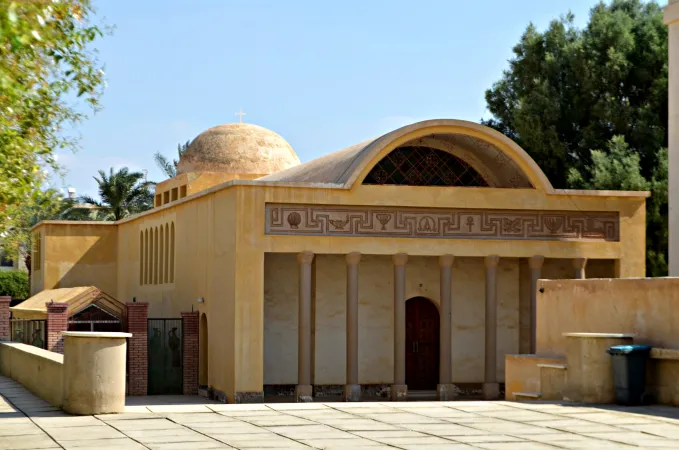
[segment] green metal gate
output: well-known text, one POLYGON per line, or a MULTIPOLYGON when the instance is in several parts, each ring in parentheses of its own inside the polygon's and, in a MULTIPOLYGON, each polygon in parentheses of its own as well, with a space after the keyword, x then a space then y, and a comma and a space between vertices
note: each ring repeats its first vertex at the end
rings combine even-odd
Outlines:
POLYGON ((182 383, 182 318, 177 319, 148 319, 148 395, 183 394, 182 383))

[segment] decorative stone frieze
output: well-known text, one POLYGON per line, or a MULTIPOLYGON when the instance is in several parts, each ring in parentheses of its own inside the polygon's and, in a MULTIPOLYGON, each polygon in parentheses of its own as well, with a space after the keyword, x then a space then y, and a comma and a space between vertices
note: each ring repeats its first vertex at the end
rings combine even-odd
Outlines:
POLYGON ((269 235, 308 235, 370 237, 525 240, 568 241, 609 241, 618 242, 620 238, 620 221, 618 212, 560 211, 416 208, 345 206, 283 204, 266 204, 265 233, 269 235))

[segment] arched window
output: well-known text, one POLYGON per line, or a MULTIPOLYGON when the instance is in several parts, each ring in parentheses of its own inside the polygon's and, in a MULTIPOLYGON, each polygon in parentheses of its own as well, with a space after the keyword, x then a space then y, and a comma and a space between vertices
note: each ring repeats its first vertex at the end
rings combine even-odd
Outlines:
POLYGON ((154 260, 153 267, 153 284, 158 284, 159 262, 158 264, 159 236, 159 232, 157 227, 155 227, 153 232, 154 236, 154 251, 153 256, 154 260))
POLYGON ((171 223, 170 247, 170 283, 174 283, 175 258, 175 229, 174 222, 171 223))
POLYGON ((144 284, 143 275, 143 268, 144 250, 144 246, 143 231, 140 231, 139 250, 139 284, 142 285, 144 284))
POLYGON ((144 267, 144 285, 149 283, 150 266, 149 262, 150 248, 150 242, 148 228, 145 232, 145 244, 144 267))
POLYGON ((164 225, 161 224, 160 228, 159 249, 159 284, 165 283, 164 275, 165 271, 164 238, 164 225))
POLYGON ((165 282, 169 283, 170 281, 169 274, 170 248, 169 244, 170 234, 169 224, 165 224, 165 257, 164 266, 165 270, 164 277, 165 282))
POLYGON ((427 147, 409 146, 403 146, 392 151, 376 164, 365 178, 362 184, 373 185, 441 186, 488 187, 487 181, 473 168, 463 160, 447 152, 427 147))

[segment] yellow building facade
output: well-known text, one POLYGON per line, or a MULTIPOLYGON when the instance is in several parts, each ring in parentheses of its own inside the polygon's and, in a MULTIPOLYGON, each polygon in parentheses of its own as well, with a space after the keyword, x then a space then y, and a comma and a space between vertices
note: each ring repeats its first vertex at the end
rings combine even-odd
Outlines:
POLYGON ((47 221, 36 226, 31 291, 93 285, 121 301, 149 302, 149 317, 179 317, 181 312, 196 310, 200 313, 200 384, 227 402, 260 401, 266 392, 294 391, 299 402, 339 389, 348 401, 379 392, 401 400, 411 391, 436 390, 441 400, 454 396, 455 386, 479 385, 488 399, 497 397, 504 378, 505 354, 533 352, 535 344, 535 288, 538 278, 644 277, 645 273, 645 192, 555 190, 535 162, 514 142, 494 130, 471 122, 443 119, 412 124, 374 139, 302 164, 288 143, 271 131, 249 124, 229 124, 209 129, 194 140, 180 162, 177 177, 157 185, 154 209, 114 223, 47 221))

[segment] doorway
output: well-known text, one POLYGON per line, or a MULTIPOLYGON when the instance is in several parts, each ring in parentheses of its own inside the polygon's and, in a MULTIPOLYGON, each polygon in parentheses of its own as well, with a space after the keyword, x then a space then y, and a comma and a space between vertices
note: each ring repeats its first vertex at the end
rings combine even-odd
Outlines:
POLYGON ((183 380, 182 351, 183 344, 182 337, 182 318, 177 319, 148 319, 148 395, 159 395, 182 394, 183 380))
POLYGON ((439 377, 439 341, 440 337, 439 330, 440 323, 438 310, 435 304, 425 297, 415 297, 406 301, 406 383, 409 390, 435 390, 437 386, 439 377))

